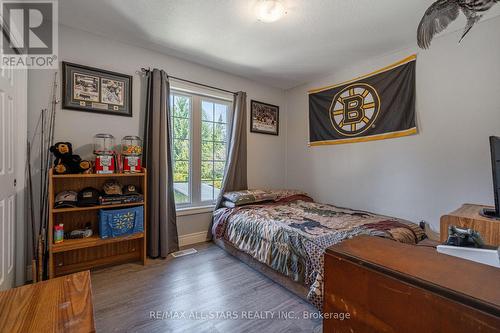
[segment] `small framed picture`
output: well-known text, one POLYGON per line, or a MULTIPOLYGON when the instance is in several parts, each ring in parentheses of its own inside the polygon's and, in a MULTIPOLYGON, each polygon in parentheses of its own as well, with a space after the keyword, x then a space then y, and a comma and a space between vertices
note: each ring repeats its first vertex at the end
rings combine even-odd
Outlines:
POLYGON ((253 100, 251 100, 251 119, 250 128, 251 132, 265 134, 274 135, 279 136, 279 106, 277 106, 253 100))
POLYGON ((81 111, 101 113, 132 117, 132 76, 91 67, 65 62, 63 62, 63 104, 61 108, 81 111))

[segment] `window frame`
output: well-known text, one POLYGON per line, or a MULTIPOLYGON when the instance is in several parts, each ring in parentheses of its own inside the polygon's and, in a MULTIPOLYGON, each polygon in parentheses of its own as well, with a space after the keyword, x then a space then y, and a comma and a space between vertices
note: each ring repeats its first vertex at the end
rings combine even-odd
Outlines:
MULTIPOLYGON (((191 99, 190 108, 190 147, 189 151, 190 157, 189 169, 190 197, 190 202, 182 203, 176 203, 176 208, 182 210, 197 209, 205 207, 214 207, 216 199, 212 200, 201 200, 201 189, 202 181, 201 177, 202 157, 202 101, 205 101, 218 104, 226 105, 227 109, 226 122, 226 161, 224 169, 227 165, 227 157, 229 148, 228 144, 233 114, 232 109, 233 101, 219 96, 214 96, 197 91, 193 88, 195 91, 172 87, 169 94, 175 96, 175 95, 187 97, 191 99)), ((172 127, 172 140, 174 131, 172 127)), ((172 119, 173 117, 173 109, 172 111, 172 119)), ((172 155, 173 162, 175 161, 172 155)))

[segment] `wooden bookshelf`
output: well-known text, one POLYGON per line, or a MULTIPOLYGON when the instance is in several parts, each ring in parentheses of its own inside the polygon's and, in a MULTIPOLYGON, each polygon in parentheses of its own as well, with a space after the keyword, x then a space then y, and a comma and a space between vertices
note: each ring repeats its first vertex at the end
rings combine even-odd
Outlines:
POLYGON ((48 234, 49 248, 49 278, 99 267, 134 261, 140 261, 142 265, 146 263, 146 233, 147 217, 146 212, 147 194, 147 172, 144 168, 141 173, 129 174, 90 174, 54 175, 51 169, 49 173, 49 230, 48 234), (62 191, 69 190, 78 192, 86 187, 93 187, 100 190, 105 182, 113 179, 117 180, 122 185, 132 184, 141 189, 144 197, 143 202, 134 203, 102 205, 86 207, 62 208, 54 208, 56 194, 62 191), (144 232, 119 237, 102 239, 99 235, 98 220, 98 213, 100 209, 117 209, 138 206, 144 206, 144 232), (77 239, 66 239, 61 243, 54 244, 53 239, 54 225, 63 223, 65 232, 84 228, 87 223, 91 224, 93 235, 87 238, 77 239))

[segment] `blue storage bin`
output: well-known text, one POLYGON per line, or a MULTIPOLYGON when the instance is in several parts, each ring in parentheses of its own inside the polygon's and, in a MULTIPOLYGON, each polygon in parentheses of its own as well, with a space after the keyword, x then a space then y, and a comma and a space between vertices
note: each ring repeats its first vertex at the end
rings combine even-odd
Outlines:
POLYGON ((99 234, 102 239, 117 237, 136 233, 144 231, 144 220, 143 205, 138 207, 134 207, 114 210, 105 210, 101 209, 99 212, 99 234))

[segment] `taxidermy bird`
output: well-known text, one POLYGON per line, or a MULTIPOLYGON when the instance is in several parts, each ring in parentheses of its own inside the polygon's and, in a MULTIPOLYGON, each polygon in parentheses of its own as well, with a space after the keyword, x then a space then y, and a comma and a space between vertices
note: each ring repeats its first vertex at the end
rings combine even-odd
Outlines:
POLYGON ((467 19, 465 30, 460 40, 460 43, 475 24, 482 18, 482 14, 490 9, 500 0, 438 0, 427 9, 419 25, 417 35, 417 42, 420 48, 428 49, 434 36, 447 28, 450 23, 454 21, 458 17, 460 10, 463 12, 467 19))

